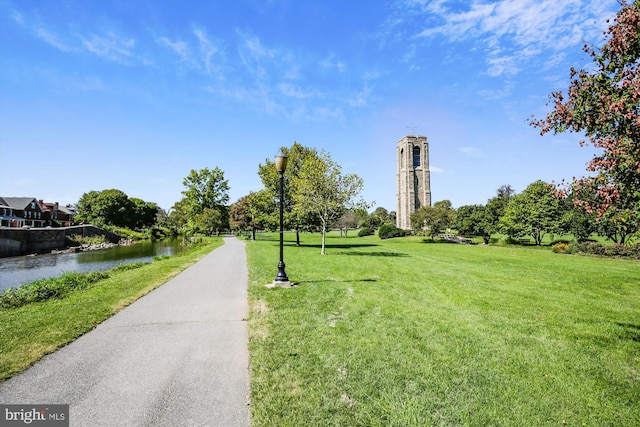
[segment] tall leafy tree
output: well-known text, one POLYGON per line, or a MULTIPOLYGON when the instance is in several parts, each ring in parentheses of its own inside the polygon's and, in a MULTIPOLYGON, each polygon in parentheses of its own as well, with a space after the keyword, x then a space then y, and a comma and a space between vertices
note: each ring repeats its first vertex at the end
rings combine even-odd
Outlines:
POLYGON ((571 69, 570 76, 571 80, 566 95, 561 91, 551 93, 549 102, 554 108, 544 119, 532 119, 530 123, 540 129, 542 135, 549 132, 558 133, 568 131, 585 133, 588 141, 580 141, 581 145, 591 144, 599 151, 588 164, 587 170, 591 175, 573 180, 571 184, 577 195, 590 194, 594 197, 578 197, 574 199, 575 203, 584 207, 589 212, 595 212, 602 228, 610 230, 608 234, 614 236, 617 242, 623 244, 640 232, 640 76, 638 68, 640 64, 640 0, 636 0, 629 4, 623 4, 612 25, 605 31, 606 43, 600 49, 586 44, 583 50, 593 58, 593 64, 586 70, 571 69))
POLYGON ((456 220, 455 225, 457 230, 463 234, 481 236, 485 244, 489 243, 491 235, 500 231, 500 219, 504 215, 509 202, 516 192, 511 186, 507 184, 499 187, 496 191, 496 196, 488 200, 486 205, 468 205, 459 207, 456 212, 456 220))
POLYGON ((544 236, 548 233, 557 233, 562 231, 562 219, 563 213, 560 199, 554 187, 544 181, 538 180, 527 187, 523 192, 512 197, 503 216, 500 221, 501 226, 510 236, 521 237, 528 235, 533 237, 536 245, 540 245, 544 236))
POLYGON ((247 206, 247 214, 250 219, 250 227, 252 231, 252 237, 255 241, 255 233, 257 229, 264 229, 272 231, 277 230, 279 226, 279 217, 276 215, 278 207, 271 191, 263 189, 257 192, 251 192, 248 197, 247 206))
POLYGON ((278 228, 273 213, 276 208, 275 202, 268 191, 264 189, 258 192, 252 192, 248 195, 242 197, 230 207, 230 219, 232 227, 237 230, 250 230, 252 239, 255 240, 256 229, 263 229, 274 230, 278 228))
POLYGON ((229 211, 230 223, 233 230, 241 231, 250 229, 251 218, 248 209, 248 204, 249 196, 243 196, 230 206, 229 211))
POLYGON ((294 209, 300 217, 307 217, 314 216, 319 220, 322 238, 321 254, 325 254, 326 233, 329 226, 343 214, 348 208, 366 208, 366 204, 363 199, 356 200, 363 187, 363 180, 355 174, 343 175, 339 164, 332 160, 329 154, 323 151, 314 155, 307 156, 303 161, 294 184, 297 191, 293 195, 294 209))
POLYGON ((144 200, 137 198, 129 198, 132 205, 132 214, 129 223, 132 228, 141 229, 152 226, 157 222, 157 218, 159 211, 157 204, 150 202, 145 202, 144 200))
POLYGON ((193 227, 189 230, 193 233, 200 232, 210 236, 215 234, 219 234, 220 229, 227 229, 229 224, 228 214, 227 209, 216 209, 207 207, 200 212, 189 225, 193 227))
POLYGON ((186 200, 184 198, 174 204, 170 210, 168 214, 168 223, 170 227, 172 227, 178 231, 186 228, 188 220, 186 209, 187 205, 186 200))
POLYGON ((78 213, 76 217, 76 221, 81 222, 88 222, 99 226, 110 225, 121 227, 131 227, 136 220, 135 205, 123 191, 114 189, 99 191, 91 191, 82 195, 78 203, 78 213))
POLYGON ((104 221, 100 215, 100 209, 98 206, 98 201, 99 191, 91 191, 83 194, 80 198, 77 204, 77 213, 74 220, 79 223, 92 223, 99 226, 104 224, 104 221))
POLYGON ((205 168, 198 171, 192 169, 189 175, 183 179, 183 184, 186 188, 182 193, 184 197, 184 212, 187 218, 187 227, 193 232, 202 232, 209 235, 221 229, 227 229, 229 222, 228 216, 229 188, 228 182, 224 177, 224 172, 216 166, 214 169, 205 168))
POLYGON ((485 244, 489 244, 492 228, 492 220, 486 206, 482 205, 465 205, 458 208, 456 212, 456 216, 455 227, 461 234, 469 236, 481 236, 485 244))
MULTIPOLYGON (((284 225, 285 229, 292 229, 296 231, 296 244, 300 246, 300 231, 317 229, 320 225, 316 217, 301 209, 294 209, 295 201, 295 194, 300 191, 298 186, 301 171, 306 158, 318 155, 317 150, 294 142, 291 147, 281 147, 281 152, 288 157, 288 163, 283 176, 284 184, 284 205, 283 209, 284 225)), ((253 207, 269 208, 273 210, 269 212, 260 211, 261 222, 266 225, 279 224, 279 211, 278 206, 275 202, 279 203, 279 175, 272 159, 265 159, 265 163, 259 165, 258 172, 265 189, 270 193, 274 203, 265 203, 264 194, 260 194, 260 198, 253 207)))
MULTIPOLYGON (((595 212, 588 212, 585 207, 574 202, 577 197, 574 190, 570 190, 562 200, 563 208, 563 222, 566 230, 572 234, 576 240, 580 242, 585 241, 594 233, 599 231, 595 212)), ((581 201, 594 195, 584 194, 585 190, 583 188, 582 193, 579 197, 581 201)))
POLYGON ((388 210, 383 207, 378 207, 370 214, 366 222, 366 226, 374 229, 379 227, 384 224, 395 224, 395 218, 392 218, 388 210))
POLYGON ((423 206, 411 215, 410 219, 413 229, 417 231, 428 230, 429 234, 432 238, 437 234, 445 231, 454 225, 456 213, 449 200, 444 200, 435 203, 431 206, 423 206))
POLYGON ((491 234, 501 231, 500 226, 500 220, 505 213, 508 205, 511 199, 515 194, 515 190, 508 184, 499 187, 496 191, 496 196, 487 201, 485 212, 485 216, 487 231, 491 234))

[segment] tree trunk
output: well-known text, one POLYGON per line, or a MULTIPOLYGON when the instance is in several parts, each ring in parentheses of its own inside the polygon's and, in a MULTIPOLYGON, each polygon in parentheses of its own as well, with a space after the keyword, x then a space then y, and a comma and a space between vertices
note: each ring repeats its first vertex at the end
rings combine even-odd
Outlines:
POLYGON ((300 231, 296 229, 296 246, 300 247, 300 231))
POLYGON ((538 228, 534 228, 533 233, 534 240, 536 245, 539 246, 541 245, 541 241, 544 233, 538 228))
POLYGON ((322 226, 322 240, 321 251, 321 255, 325 255, 325 244, 326 228, 324 224, 322 226))

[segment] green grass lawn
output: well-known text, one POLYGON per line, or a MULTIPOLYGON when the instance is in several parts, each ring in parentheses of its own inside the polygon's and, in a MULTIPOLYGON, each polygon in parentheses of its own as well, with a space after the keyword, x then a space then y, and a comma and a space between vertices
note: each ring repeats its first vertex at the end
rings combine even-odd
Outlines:
POLYGON ((250 280, 251 413, 254 426, 332 425, 337 426, 426 426, 431 425, 518 426, 623 426, 640 425, 640 262, 567 255, 525 248, 423 243, 421 238, 381 240, 375 237, 341 239, 330 235, 326 256, 320 256, 320 235, 303 235, 301 247, 294 247, 294 235, 285 234, 285 259, 287 275, 300 285, 287 289, 265 287, 277 274, 278 248, 277 234, 266 234, 247 244, 250 280))
POLYGON ((208 244, 197 246, 178 255, 161 259, 132 270, 116 272, 112 277, 92 284, 89 288, 72 292, 63 299, 54 299, 29 304, 16 308, 0 309, 0 382, 22 371, 47 354, 75 339, 137 299, 163 284, 223 243, 222 238, 211 238, 208 244))

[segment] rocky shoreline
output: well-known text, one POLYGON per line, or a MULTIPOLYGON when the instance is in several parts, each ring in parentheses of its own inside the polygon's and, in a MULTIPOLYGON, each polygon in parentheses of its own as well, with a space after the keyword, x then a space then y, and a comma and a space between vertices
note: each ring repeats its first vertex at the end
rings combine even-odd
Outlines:
POLYGON ((58 254, 73 253, 89 251, 105 249, 108 249, 121 246, 128 246, 132 245, 136 243, 136 241, 132 239, 122 239, 117 243, 104 242, 97 244, 85 244, 78 246, 69 247, 64 249, 57 249, 51 250, 50 254, 58 254))

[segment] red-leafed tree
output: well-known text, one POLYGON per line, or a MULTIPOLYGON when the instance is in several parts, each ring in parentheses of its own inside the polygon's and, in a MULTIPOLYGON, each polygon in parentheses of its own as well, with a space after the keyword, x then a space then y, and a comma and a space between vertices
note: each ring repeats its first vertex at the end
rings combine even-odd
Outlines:
POLYGON ((580 141, 581 147, 589 143, 599 150, 588 164, 587 169, 592 175, 572 180, 573 194, 586 194, 590 197, 576 198, 574 202, 589 212, 595 212, 604 229, 610 230, 606 234, 617 243, 623 244, 640 233, 640 78, 639 74, 640 56, 640 0, 635 0, 632 4, 622 1, 622 7, 609 28, 604 32, 607 41, 601 49, 585 44, 584 49, 593 59, 593 66, 586 70, 571 69, 571 80, 566 96, 560 91, 551 93, 549 104, 553 105, 553 110, 543 119, 532 119, 529 123, 541 129, 541 133, 582 132, 589 139, 580 141))

